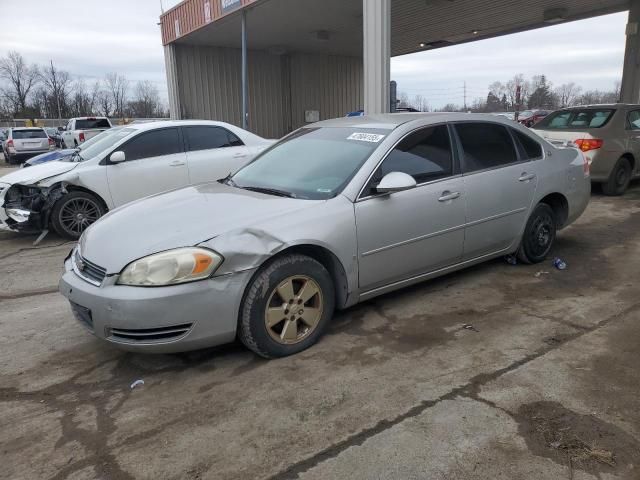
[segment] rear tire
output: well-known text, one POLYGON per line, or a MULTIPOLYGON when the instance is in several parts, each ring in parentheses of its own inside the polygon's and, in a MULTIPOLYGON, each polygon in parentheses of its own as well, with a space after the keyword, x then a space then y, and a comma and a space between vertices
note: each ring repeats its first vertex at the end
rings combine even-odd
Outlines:
POLYGON ((85 230, 87 228, 105 214, 106 210, 101 201, 95 196, 89 193, 81 191, 72 191, 58 200, 51 211, 51 224, 56 232, 63 237, 72 240, 77 240, 85 230))
POLYGON ((610 175, 608 181, 602 184, 602 190, 605 195, 610 196, 619 196, 624 194, 628 187, 632 176, 632 167, 630 161, 625 157, 621 157, 617 162, 610 175))
POLYGON ((545 260, 551 249, 555 241, 557 228, 555 214, 552 208, 548 205, 544 203, 539 203, 534 209, 527 223, 517 255, 518 259, 525 264, 532 264, 539 263, 545 260))
POLYGON ((334 286, 329 272, 317 261, 304 255, 294 254, 275 259, 260 270, 249 285, 242 302, 240 310, 238 337, 246 347, 264 358, 276 358, 295 354, 308 348, 318 341, 333 315, 335 300, 334 286))

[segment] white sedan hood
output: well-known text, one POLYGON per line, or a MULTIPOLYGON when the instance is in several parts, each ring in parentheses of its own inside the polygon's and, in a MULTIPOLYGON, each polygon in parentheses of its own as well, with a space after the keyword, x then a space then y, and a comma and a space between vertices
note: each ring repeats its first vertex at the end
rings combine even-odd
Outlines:
POLYGON ((42 164, 20 169, 4 176, 0 177, 0 183, 12 184, 33 185, 44 180, 70 171, 77 167, 80 163, 52 161, 42 164))

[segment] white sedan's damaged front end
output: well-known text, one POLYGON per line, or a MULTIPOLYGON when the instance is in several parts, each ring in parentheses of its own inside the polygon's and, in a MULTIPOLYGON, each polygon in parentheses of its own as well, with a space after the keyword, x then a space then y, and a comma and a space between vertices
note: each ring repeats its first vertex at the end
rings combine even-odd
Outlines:
POLYGON ((53 189, 31 185, 11 184, 0 183, 0 228, 6 230, 29 233, 39 233, 47 228, 51 208, 62 193, 61 189, 53 189))

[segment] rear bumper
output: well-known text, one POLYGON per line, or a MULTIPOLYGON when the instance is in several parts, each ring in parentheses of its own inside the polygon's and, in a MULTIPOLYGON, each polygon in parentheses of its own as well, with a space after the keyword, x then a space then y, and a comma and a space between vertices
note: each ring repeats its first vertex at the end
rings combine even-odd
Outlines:
POLYGON ((622 156, 623 152, 617 151, 612 151, 597 150, 586 153, 586 157, 590 160, 591 172, 591 181, 598 183, 608 181, 612 171, 618 160, 622 156))
POLYGON ((218 277, 205 281, 167 287, 153 288, 131 287, 114 284, 115 279, 107 277, 100 288, 82 280, 72 269, 71 262, 68 258, 65 264, 65 272, 59 284, 59 290, 71 303, 72 311, 77 320, 94 335, 120 349, 137 352, 156 353, 172 353, 200 349, 228 343, 235 340, 239 308, 245 288, 253 272, 249 271, 218 277))
POLYGON ((33 157, 41 154, 48 153, 50 149, 45 150, 31 151, 26 152, 24 151, 17 151, 14 153, 7 152, 8 156, 13 160, 27 160, 33 157))

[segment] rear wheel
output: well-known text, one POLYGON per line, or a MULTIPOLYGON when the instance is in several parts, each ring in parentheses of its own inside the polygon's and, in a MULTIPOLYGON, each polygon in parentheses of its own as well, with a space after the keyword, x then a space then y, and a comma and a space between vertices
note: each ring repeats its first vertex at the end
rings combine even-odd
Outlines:
POLYGON ((98 198, 93 195, 86 192, 79 191, 75 191, 67 194, 57 201, 52 210, 51 215, 51 223, 55 231, 61 236, 70 239, 75 240, 79 238, 86 228, 96 221, 105 214, 106 210, 98 198))
POLYGON ((548 205, 544 203, 540 203, 534 209, 527 223, 517 255, 519 260, 527 264, 539 263, 545 260, 555 241, 557 229, 555 215, 553 209, 548 205))
POLYGON ((610 196, 618 196, 623 195, 629 185, 632 174, 632 167, 630 161, 625 157, 621 157, 617 162, 613 169, 607 182, 602 184, 602 190, 605 195, 610 196))
POLYGON ((244 345, 262 357, 273 358, 288 356, 306 349, 315 343, 322 335, 333 314, 335 299, 333 283, 330 274, 320 263, 309 257, 301 255, 288 255, 277 259, 269 264, 260 271, 249 286, 241 306, 238 336, 244 345))

